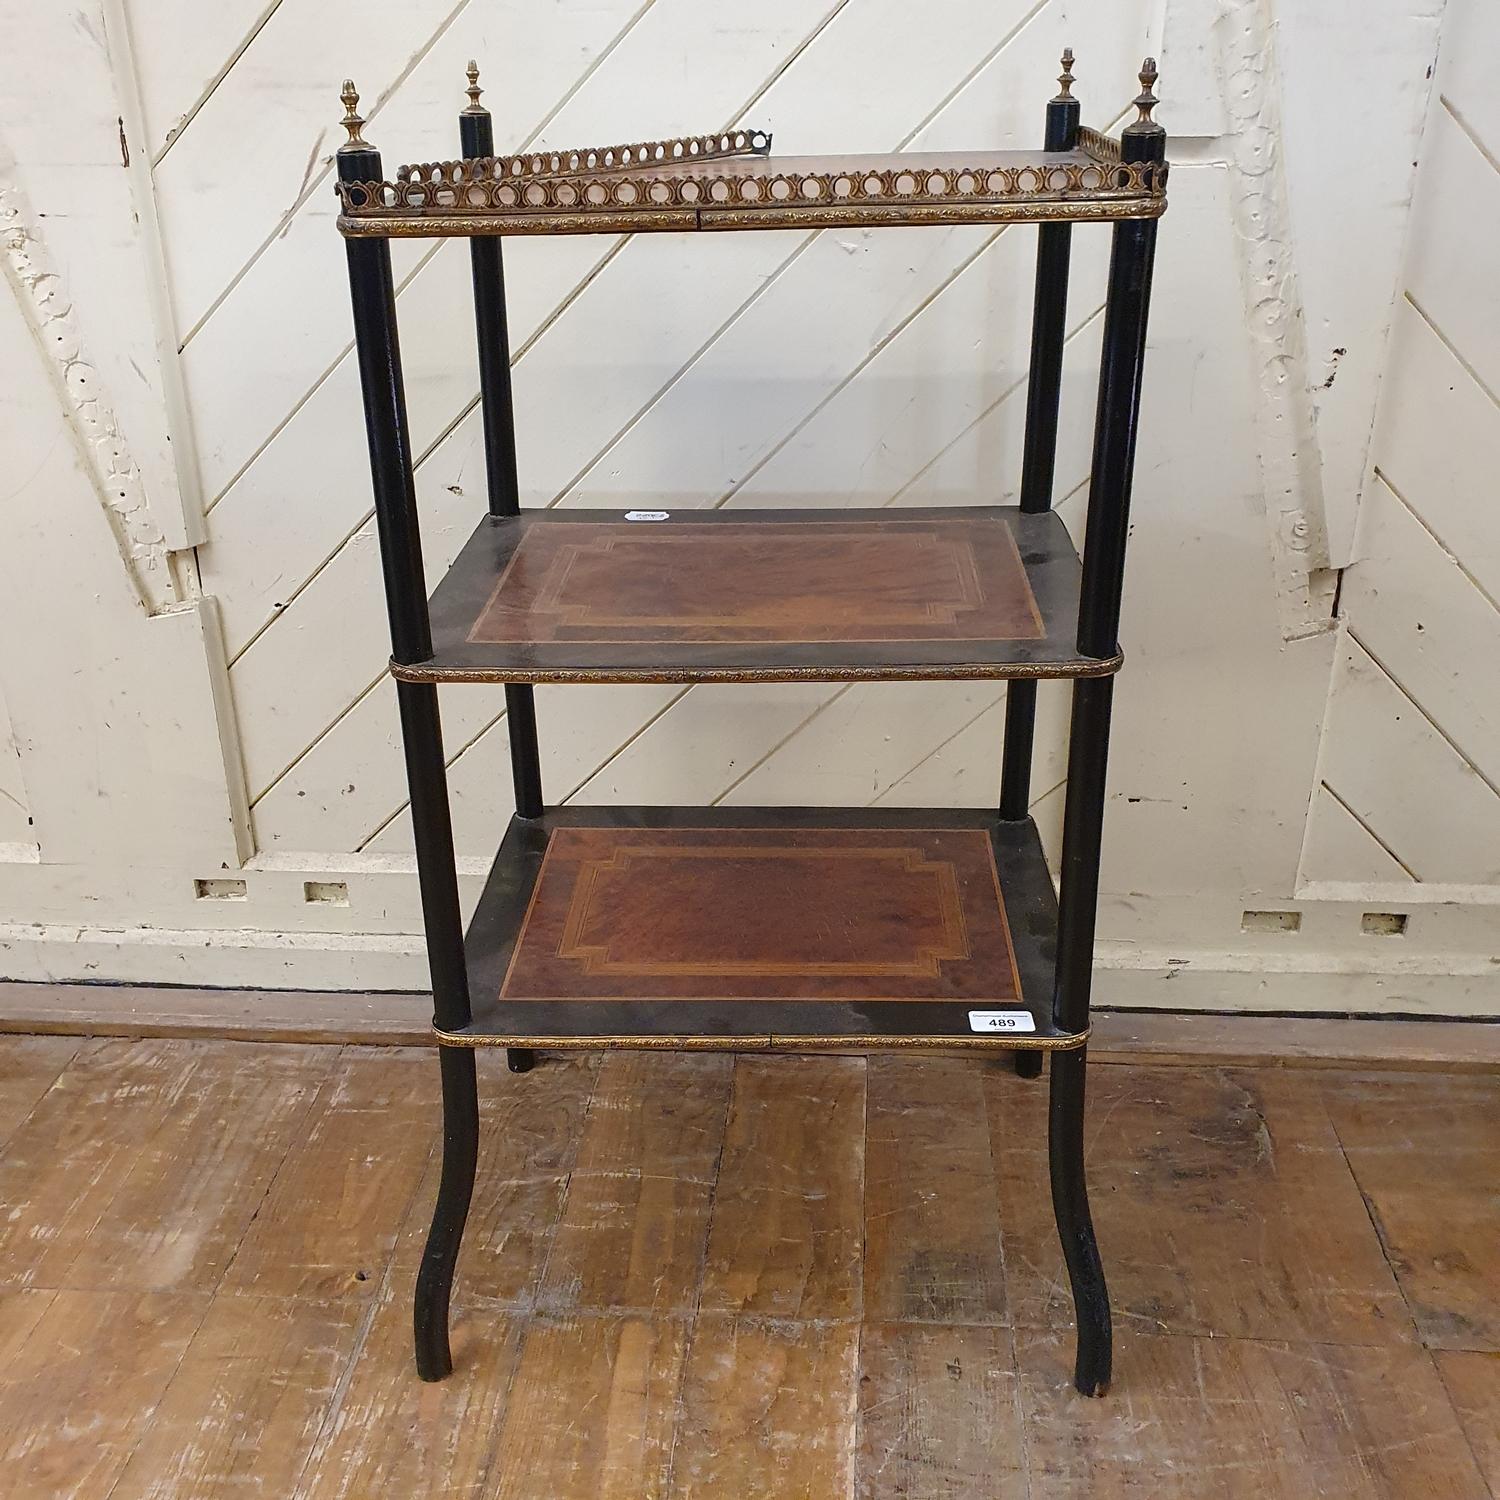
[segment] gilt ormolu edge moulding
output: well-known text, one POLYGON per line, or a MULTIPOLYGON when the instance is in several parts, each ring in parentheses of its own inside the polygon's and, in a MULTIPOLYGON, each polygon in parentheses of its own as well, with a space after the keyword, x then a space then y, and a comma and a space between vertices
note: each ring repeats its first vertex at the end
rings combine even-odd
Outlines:
POLYGON ((1115 140, 1081 126, 1069 49, 1040 150, 776 158, 768 134, 751 129, 659 142, 499 156, 472 62, 457 161, 402 167, 387 181, 347 81, 338 186, 433 994, 444 1110, 442 1181, 414 1298, 417 1372, 429 1381, 449 1374, 448 1301, 475 1178, 478 1129, 475 1047, 505 1046, 512 1070, 527 1072, 540 1048, 1010 1051, 1022 1076, 1037 1078, 1049 1052, 1051 1194, 1077 1313, 1076 1387, 1103 1394, 1111 1371, 1110 1309, 1087 1201, 1083 1159, 1085 1067, 1108 741, 1156 221, 1166 208, 1165 132, 1152 118, 1156 64, 1144 62, 1136 117, 1115 140), (1036 223, 1036 288, 1019 505, 866 510, 662 511, 519 510, 502 236, 970 224, 1036 223), (542 795, 534 683, 962 679, 1009 679, 998 806, 971 810, 547 806, 542 795), (470 241, 489 508, 429 601, 424 580, 389 248, 392 237, 467 237, 470 241), (503 682, 516 808, 466 934, 461 919, 438 705, 440 682, 503 682), (1113 225, 1084 555, 1051 510, 1072 224, 1113 225), (1064 841, 1056 893, 1028 810, 1037 678, 1073 679, 1064 841))

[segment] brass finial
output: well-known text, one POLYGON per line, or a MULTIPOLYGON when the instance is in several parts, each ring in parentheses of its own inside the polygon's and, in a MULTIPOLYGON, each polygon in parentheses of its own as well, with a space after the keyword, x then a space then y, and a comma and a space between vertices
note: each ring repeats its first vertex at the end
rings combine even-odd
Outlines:
POLYGON ((476 61, 472 59, 467 64, 466 72, 469 83, 466 91, 469 99, 468 110, 472 112, 480 112, 484 109, 480 102, 481 90, 478 83, 479 69, 476 61))
POLYGON ((1062 72, 1058 78, 1061 89, 1055 100, 1059 101, 1072 99, 1071 87, 1074 81, 1072 70, 1074 59, 1074 53, 1072 47, 1065 47, 1061 55, 1062 72))
POLYGON ((345 106, 345 114, 341 122, 348 133, 348 139, 340 149, 344 150, 357 149, 370 149, 360 133, 365 122, 357 110, 359 95, 351 78, 343 81, 340 97, 345 106))
POLYGON ((1142 86, 1142 92, 1133 101, 1139 112, 1135 125, 1152 125, 1151 111, 1159 101, 1152 91, 1159 75, 1155 58, 1148 57, 1144 60, 1138 77, 1142 86))

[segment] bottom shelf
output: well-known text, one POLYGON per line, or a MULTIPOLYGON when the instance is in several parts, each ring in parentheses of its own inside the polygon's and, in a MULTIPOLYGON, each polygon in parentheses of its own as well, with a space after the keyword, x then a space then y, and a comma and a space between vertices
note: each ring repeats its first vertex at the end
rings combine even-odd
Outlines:
POLYGON ((1000 823, 991 811, 929 810, 560 807, 534 820, 512 818, 465 943, 474 1020, 465 1029, 437 1032, 442 1044, 464 1046, 819 1050, 904 1048, 1051 1049, 1080 1046, 1086 1035, 1057 1031, 1050 1018, 1058 907, 1033 823, 1000 823))

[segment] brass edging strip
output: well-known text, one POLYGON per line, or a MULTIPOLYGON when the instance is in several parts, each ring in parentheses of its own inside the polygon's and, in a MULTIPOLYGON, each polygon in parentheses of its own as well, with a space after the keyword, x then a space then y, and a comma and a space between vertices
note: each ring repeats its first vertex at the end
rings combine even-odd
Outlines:
POLYGON ((1168 207, 1165 193, 1140 198, 959 205, 876 205, 847 211, 823 206, 764 207, 741 209, 697 209, 663 208, 640 212, 622 211, 408 214, 387 210, 338 215, 337 228, 345 238, 411 238, 570 233, 574 234, 667 231, 948 225, 1043 222, 1111 222, 1159 218, 1168 207))
POLYGON ((819 667, 687 670, 682 668, 641 669, 494 669, 434 666, 389 662, 390 673, 394 680, 414 683, 641 684, 900 681, 1068 679, 1102 677, 1117 674, 1124 662, 1123 651, 1110 657, 1055 664, 1004 664, 964 663, 953 666, 898 668, 880 667, 831 669, 819 667))
POLYGON ((534 1036, 468 1035, 446 1032, 433 1025, 432 1033, 440 1046, 473 1049, 492 1047, 561 1051, 593 1050, 772 1051, 886 1050, 1059 1051, 1076 1050, 1086 1045, 1092 1028, 1064 1037, 1041 1037, 1011 1034, 1003 1037, 939 1035, 842 1035, 652 1036, 556 1037, 534 1036))

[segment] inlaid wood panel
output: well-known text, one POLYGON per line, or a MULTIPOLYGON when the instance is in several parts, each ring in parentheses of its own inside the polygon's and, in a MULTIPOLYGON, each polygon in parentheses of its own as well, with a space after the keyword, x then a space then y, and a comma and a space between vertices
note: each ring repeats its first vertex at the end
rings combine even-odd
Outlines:
POLYGON ((554 832, 501 996, 506 1000, 726 996, 773 1000, 789 993, 863 999, 930 999, 938 992, 1000 1002, 1018 999, 1019 990, 990 843, 980 830, 561 829, 554 832))
POLYGON ((1035 639, 1043 630, 1013 538, 1005 528, 972 520, 891 520, 859 523, 805 519, 783 525, 733 521, 712 525, 683 523, 663 529, 654 521, 528 527, 468 638, 471 642, 659 640, 687 644, 742 640, 773 643, 808 641, 899 641, 932 637, 1035 639))
POLYGON ((1075 646, 1079 564, 1067 531, 1055 514, 1026 515, 1013 508, 974 506, 901 510, 793 511, 527 511, 514 518, 483 519, 432 597, 433 657, 392 669, 406 680, 619 681, 937 676, 1089 675, 1112 671, 1118 662, 1079 656, 1075 646))

